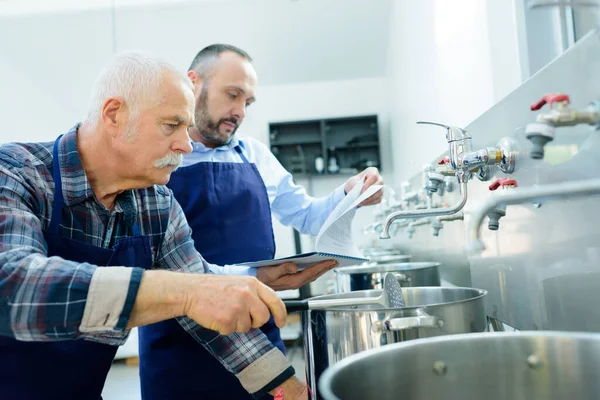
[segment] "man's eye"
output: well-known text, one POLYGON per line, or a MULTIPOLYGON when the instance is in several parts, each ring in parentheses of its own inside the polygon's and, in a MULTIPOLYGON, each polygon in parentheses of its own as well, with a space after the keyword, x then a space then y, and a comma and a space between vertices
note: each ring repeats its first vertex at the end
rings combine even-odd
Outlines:
POLYGON ((237 98, 237 94, 230 93, 228 94, 231 99, 235 99, 237 98))
POLYGON ((179 124, 178 124, 167 123, 163 124, 163 129, 166 133, 170 134, 174 132, 178 129, 179 124))

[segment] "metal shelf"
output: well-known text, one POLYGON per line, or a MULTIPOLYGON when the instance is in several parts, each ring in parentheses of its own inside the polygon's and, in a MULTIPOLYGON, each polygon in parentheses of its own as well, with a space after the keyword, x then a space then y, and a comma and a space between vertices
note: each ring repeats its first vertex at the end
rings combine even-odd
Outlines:
POLYGON ((336 150, 348 150, 352 149, 369 148, 378 148, 379 146, 379 142, 366 142, 364 143, 360 143, 348 145, 338 146, 340 147, 335 147, 336 150))
POLYGON ((308 139, 304 140, 300 139, 295 139, 297 140, 282 141, 278 140, 274 141, 271 141, 271 147, 278 146, 286 146, 307 145, 319 145, 323 142, 322 141, 318 139, 308 139))
POLYGON ((368 162, 381 165, 378 119, 377 115, 360 116, 340 117, 306 121, 294 121, 270 123, 269 128, 271 141, 270 146, 273 152, 282 165, 297 178, 319 176, 353 175, 349 173, 329 174, 317 174, 315 167, 315 161, 318 156, 323 157, 325 168, 329 165, 329 159, 334 152, 339 168, 348 168, 368 162))

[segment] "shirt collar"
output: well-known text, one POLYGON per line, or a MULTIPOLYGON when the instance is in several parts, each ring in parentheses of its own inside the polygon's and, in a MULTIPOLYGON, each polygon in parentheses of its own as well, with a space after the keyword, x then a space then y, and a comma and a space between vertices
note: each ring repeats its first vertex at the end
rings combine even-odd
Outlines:
MULTIPOLYGON (((59 162, 64 200, 65 205, 68 206, 85 201, 90 198, 95 198, 95 194, 92 189, 91 185, 83 167, 77 145, 77 134, 80 124, 77 124, 66 133, 59 139, 58 152, 59 162)), ((113 210, 119 212, 122 208, 119 202, 123 200, 129 201, 133 201, 132 191, 125 191, 118 196, 113 210)))
POLYGON ((229 151, 233 149, 239 145, 243 149, 245 149, 244 139, 237 136, 237 135, 227 144, 223 145, 216 148, 209 148, 205 146, 202 142, 196 142, 192 141, 191 143, 193 148, 192 152, 199 153, 206 153, 212 151, 229 151))

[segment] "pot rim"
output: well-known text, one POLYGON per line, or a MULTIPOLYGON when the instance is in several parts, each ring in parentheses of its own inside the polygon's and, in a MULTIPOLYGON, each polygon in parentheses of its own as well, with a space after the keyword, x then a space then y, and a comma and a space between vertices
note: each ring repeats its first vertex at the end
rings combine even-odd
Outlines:
POLYGON ((417 270, 429 268, 436 268, 442 265, 441 263, 435 262, 401 262, 397 263, 382 264, 366 265, 362 265, 342 267, 334 268, 334 273, 349 275, 363 273, 376 273, 387 272, 404 271, 417 270))
POLYGON ((369 259, 370 262, 379 263, 384 263, 382 264, 397 262, 404 262, 412 259, 412 255, 404 254, 398 254, 394 255, 372 256, 369 259))
POLYGON ((353 363, 359 362, 363 359, 374 357, 383 352, 415 346, 434 346, 441 343, 452 342, 459 344, 466 341, 471 341, 475 339, 484 340, 494 340, 499 339, 507 341, 526 338, 531 339, 540 338, 563 339, 570 339, 600 342, 600 335, 595 333, 581 332, 553 331, 520 331, 516 332, 484 332, 444 335, 400 342, 385 345, 378 348, 363 351, 349 356, 328 367, 323 373, 319 379, 317 386, 322 394, 329 399, 336 400, 342 400, 333 393, 330 383, 338 372, 353 363))
POLYGON ((401 250, 397 249, 376 249, 372 250, 366 249, 360 249, 361 253, 365 254, 369 254, 394 255, 402 255, 404 254, 401 250))
MULTIPOLYGON (((356 313, 361 312, 391 312, 403 310, 404 311, 419 310, 417 309, 426 310, 432 307, 446 306, 470 302, 482 299, 489 291, 482 289, 467 287, 452 287, 430 286, 419 286, 417 287, 403 287, 402 290, 407 291, 423 290, 428 291, 440 290, 447 291, 464 290, 472 292, 477 292, 477 294, 468 298, 454 301, 435 303, 424 304, 412 306, 407 306, 399 308, 391 308, 377 307, 365 309, 360 308, 356 309, 348 306, 337 306, 329 308, 310 310, 308 312, 352 312, 356 313)), ((324 297, 330 297, 339 294, 346 294, 370 292, 376 292, 381 294, 382 290, 380 289, 371 289, 367 290, 361 290, 349 292, 317 296, 307 299, 310 300, 328 300, 324 297)))

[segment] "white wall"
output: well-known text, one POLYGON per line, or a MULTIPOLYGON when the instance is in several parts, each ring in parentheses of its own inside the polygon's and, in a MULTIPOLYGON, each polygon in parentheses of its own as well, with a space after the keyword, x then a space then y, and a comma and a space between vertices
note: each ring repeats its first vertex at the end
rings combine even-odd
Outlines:
MULTIPOLYGON (((395 2, 391 15, 392 21, 388 75, 392 97, 390 104, 392 146, 396 155, 394 159, 394 173, 398 181, 396 185, 419 172, 423 164, 429 162, 446 150, 445 132, 442 128, 414 125, 420 120, 441 122, 450 125, 465 126, 520 83, 521 76, 519 64, 514 5, 514 1, 474 0, 430 0, 415 2, 395 2)), ((477 133, 472 131, 474 139, 477 133)))
POLYGON ((113 52, 109 10, 98 10, 93 13, 85 12, 25 16, 0 19, 0 121, 2 125, 0 132, 0 142, 21 141, 44 141, 54 139, 84 117, 88 107, 88 100, 95 77, 113 52))

